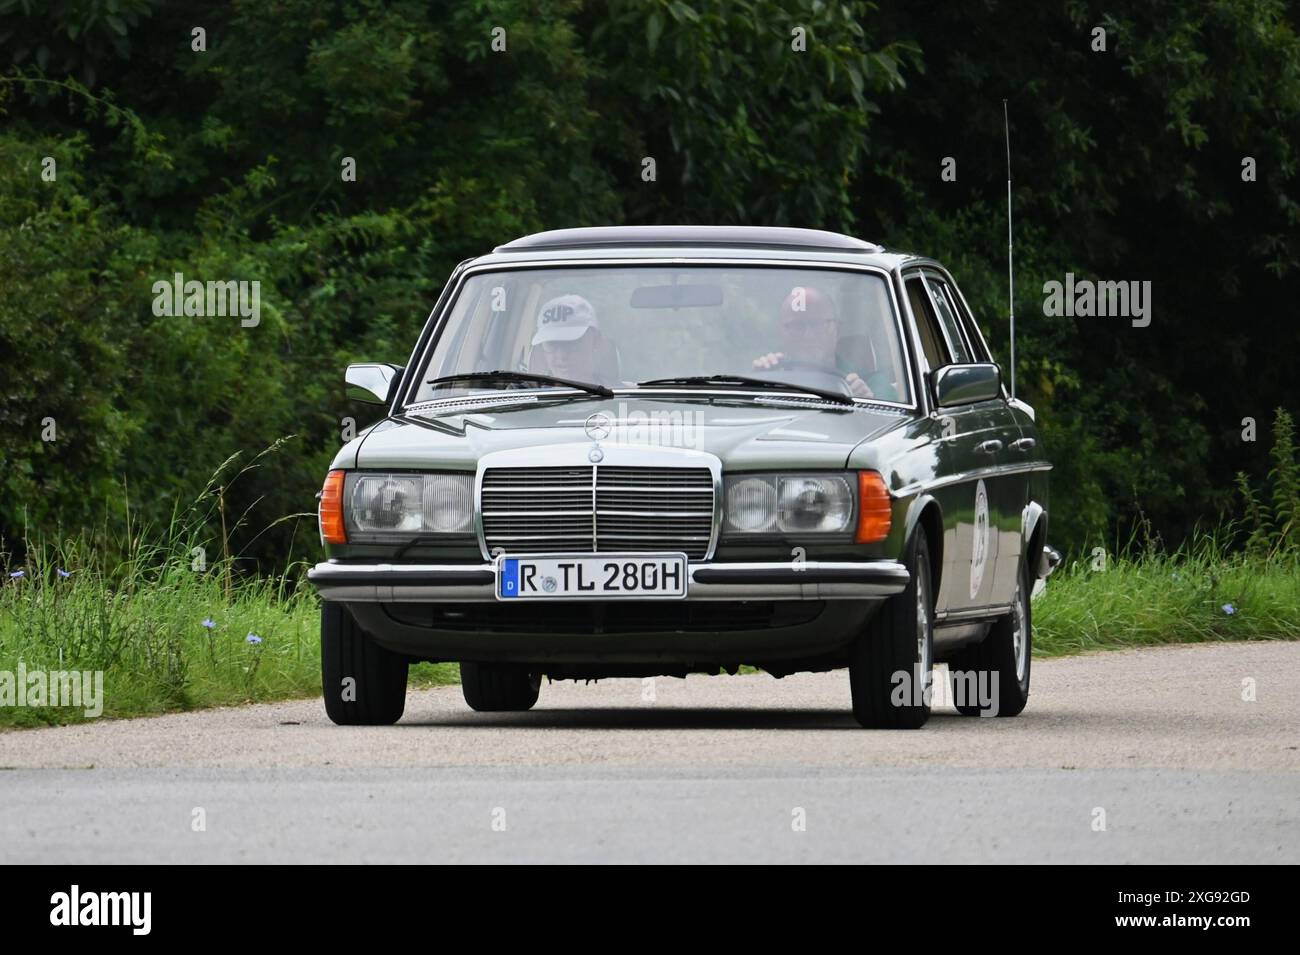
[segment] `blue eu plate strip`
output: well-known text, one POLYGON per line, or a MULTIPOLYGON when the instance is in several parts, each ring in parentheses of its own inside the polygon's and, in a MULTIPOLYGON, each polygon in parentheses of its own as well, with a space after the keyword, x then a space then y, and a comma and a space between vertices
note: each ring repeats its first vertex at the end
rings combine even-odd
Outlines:
POLYGON ((503 598, 517 597, 519 592, 518 587, 519 576, 518 569, 519 559, 506 559, 502 561, 499 577, 499 595, 503 598))

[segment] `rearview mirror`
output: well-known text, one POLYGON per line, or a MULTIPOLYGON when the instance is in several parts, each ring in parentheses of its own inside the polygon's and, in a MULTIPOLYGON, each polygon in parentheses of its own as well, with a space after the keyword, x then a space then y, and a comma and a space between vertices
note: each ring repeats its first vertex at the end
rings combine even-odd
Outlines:
POLYGON ((345 377, 347 398, 371 404, 387 404, 404 369, 401 367, 385 363, 358 363, 348 365, 345 377))
POLYGON ((692 285, 670 285, 646 286, 635 289, 631 297, 630 304, 632 308, 659 308, 714 307, 721 305, 723 301, 723 292, 721 286, 708 284, 696 284, 692 285))
POLYGON ((1001 397, 1000 368, 994 363, 950 364, 940 369, 934 374, 933 388, 936 405, 942 407, 958 406, 1001 397))

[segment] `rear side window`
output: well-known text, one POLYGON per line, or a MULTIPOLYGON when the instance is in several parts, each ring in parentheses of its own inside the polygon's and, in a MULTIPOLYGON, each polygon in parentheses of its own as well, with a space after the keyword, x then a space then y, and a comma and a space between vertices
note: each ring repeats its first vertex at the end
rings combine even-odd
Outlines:
POLYGON ((930 369, 935 370, 952 363, 941 332, 928 294, 920 277, 915 276, 907 279, 906 288, 911 309, 915 317, 923 351, 930 369))

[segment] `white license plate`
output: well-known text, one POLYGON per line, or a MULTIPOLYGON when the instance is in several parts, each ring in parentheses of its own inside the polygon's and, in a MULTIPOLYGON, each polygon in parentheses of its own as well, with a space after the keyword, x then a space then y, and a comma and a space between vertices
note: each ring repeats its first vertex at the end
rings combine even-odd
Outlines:
POLYGON ((496 563, 496 596, 502 600, 559 598, 573 600, 601 600, 625 598, 681 598, 687 594, 688 568, 685 554, 633 554, 500 556, 496 563))

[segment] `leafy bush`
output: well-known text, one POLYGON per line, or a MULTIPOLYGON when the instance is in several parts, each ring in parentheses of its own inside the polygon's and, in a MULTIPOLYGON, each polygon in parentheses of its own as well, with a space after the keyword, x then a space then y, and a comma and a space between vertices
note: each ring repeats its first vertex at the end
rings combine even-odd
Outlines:
POLYGON ((1250 556, 1267 559, 1292 557, 1300 553, 1300 470, 1294 439, 1294 420, 1284 408, 1277 408, 1273 425, 1273 441, 1270 454, 1274 466, 1267 472, 1272 491, 1268 501, 1252 487, 1245 472, 1238 473, 1237 484, 1245 509, 1244 529, 1247 535, 1245 549, 1250 556))

